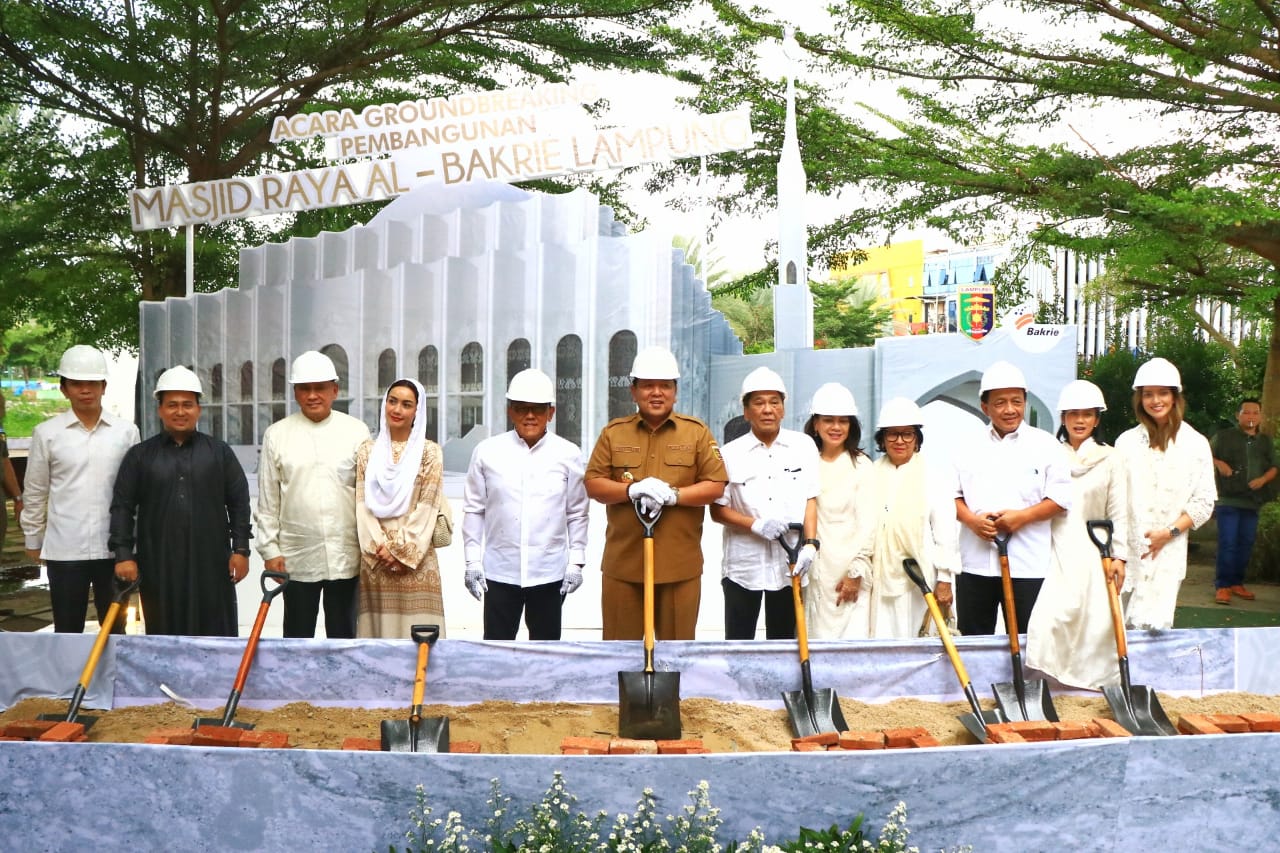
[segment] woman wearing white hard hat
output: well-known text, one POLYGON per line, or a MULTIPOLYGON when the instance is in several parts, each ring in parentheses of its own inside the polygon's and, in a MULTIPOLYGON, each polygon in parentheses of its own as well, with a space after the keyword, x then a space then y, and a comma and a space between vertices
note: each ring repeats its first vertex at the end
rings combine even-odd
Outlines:
POLYGON ((811 638, 868 638, 868 608, 866 591, 870 569, 873 504, 870 499, 870 460, 860 448, 861 432, 856 403, 850 390, 837 383, 827 383, 815 390, 804 432, 814 440, 820 454, 816 536, 822 544, 812 566, 805 602, 806 624, 811 638))
POLYGON ((438 623, 441 637, 446 636, 441 582, 433 538, 438 513, 449 510, 444 498, 442 452, 439 445, 425 437, 425 390, 415 379, 398 379, 387 389, 377 438, 362 443, 356 454, 357 526, 361 550, 359 594, 358 636, 400 639, 410 636, 412 624, 438 623))
POLYGON ((1206 438, 1183 420, 1186 407, 1178 368, 1164 358, 1154 358, 1139 367, 1134 380, 1133 408, 1140 423, 1121 435, 1115 445, 1123 455, 1128 472, 1129 494, 1127 588, 1126 622, 1132 629, 1171 629, 1178 591, 1186 572, 1188 531, 1205 523, 1211 516, 1216 498, 1211 449, 1206 438))
POLYGON ((1052 560, 1041 593, 1028 625, 1027 665, 1053 676, 1063 684, 1090 689, 1118 683, 1119 675, 1107 590, 1098 552, 1088 537, 1086 521, 1109 518, 1114 524, 1111 569, 1117 591, 1123 587, 1128 551, 1128 484, 1121 456, 1107 444, 1100 432, 1101 413, 1107 409, 1101 389, 1087 380, 1074 380, 1065 386, 1057 402, 1061 425, 1057 435, 1067 448, 1070 457, 1073 491, 1071 510, 1052 521, 1052 560))
POLYGON ((903 569, 904 558, 915 558, 943 608, 953 603, 953 577, 960 564, 956 541, 954 500, 929 469, 920 452, 923 442, 923 416, 917 404, 905 398, 892 398, 881 407, 874 439, 881 455, 872 466, 876 517, 873 551, 870 605, 870 636, 874 638, 915 638, 928 620, 926 603, 903 569))

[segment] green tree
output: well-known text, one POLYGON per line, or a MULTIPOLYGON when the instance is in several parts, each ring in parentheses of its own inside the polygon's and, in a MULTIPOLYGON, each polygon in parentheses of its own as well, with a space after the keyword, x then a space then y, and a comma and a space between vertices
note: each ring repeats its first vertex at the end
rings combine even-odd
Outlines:
POLYGON ((14 326, 5 331, 0 341, 3 351, 3 362, 6 367, 20 369, 24 380, 30 380, 33 374, 46 375, 55 371, 62 353, 69 345, 69 336, 32 321, 28 321, 14 326))
POLYGON ((876 307, 877 294, 873 283, 864 284, 852 278, 830 283, 810 282, 810 289, 814 297, 814 323, 815 349, 872 346, 876 339, 887 335, 893 312, 887 309, 876 307))
MULTIPOLYGON (((690 8, 679 0, 602 0, 532 3, 503 0, 381 2, 377 0, 252 0, 236 3, 166 0, 144 4, 78 4, 44 0, 0 0, 0 106, 6 105, 0 141, 10 147, 0 170, 0 244, 20 247, 0 270, 0 303, 9 311, 38 311, 60 325, 81 329, 100 342, 136 342, 137 299, 160 299, 185 292, 184 244, 180 235, 164 231, 131 232, 123 209, 128 189, 225 178, 245 173, 305 168, 322 163, 318 143, 273 145, 269 138, 273 119, 297 113, 568 79, 576 68, 612 68, 659 73, 696 81, 712 67, 706 29, 686 32, 679 20, 690 8)), ((196 282, 205 290, 232 285, 238 247, 284 233, 305 234, 321 227, 340 228, 368 218, 369 210, 347 209, 298 216, 277 225, 240 221, 199 228, 196 282)), ((729 0, 711 0, 707 8, 738 14, 729 0)), ((607 191, 612 184, 582 180, 607 191)))
POLYGON ((712 305, 724 315, 734 332, 743 343, 744 352, 751 354, 774 351, 774 331, 772 293, 768 287, 742 292, 726 286, 712 291, 712 305))

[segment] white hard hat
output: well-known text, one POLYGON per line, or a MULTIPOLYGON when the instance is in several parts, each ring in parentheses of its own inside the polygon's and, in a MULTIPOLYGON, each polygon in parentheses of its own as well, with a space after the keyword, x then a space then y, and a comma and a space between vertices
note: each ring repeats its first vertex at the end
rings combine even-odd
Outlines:
POLYGON ((825 383, 816 390, 811 401, 810 410, 810 415, 819 415, 857 417, 858 411, 854 397, 850 390, 838 383, 825 383))
POLYGON ((1062 412, 1072 410, 1091 409, 1108 410, 1101 389, 1093 383, 1086 380, 1073 380, 1064 387, 1059 397, 1057 411, 1062 412))
POLYGON ((96 348, 86 345, 74 345, 64 352, 60 360, 57 373, 63 379, 90 381, 107 380, 107 368, 105 356, 96 348))
POLYGON ((537 369, 530 368, 521 371, 512 378, 506 393, 506 400, 537 404, 555 404, 555 390, 552 380, 544 373, 537 369))
POLYGON ((680 376, 678 365, 672 352, 665 348, 657 346, 643 348, 638 352, 634 360, 630 376, 635 379, 678 380, 680 376))
POLYGON ((1150 360, 1140 366, 1135 375, 1132 388, 1137 389, 1144 386, 1156 386, 1171 387, 1181 391, 1182 385, 1179 371, 1176 366, 1166 359, 1158 357, 1150 360))
POLYGON ((292 364, 289 379, 290 384, 295 384, 332 381, 338 381, 338 375, 335 367, 331 359, 322 353, 312 350, 303 353, 296 357, 292 364))
POLYGON ((877 422, 877 429, 882 429, 890 427, 919 426, 923 425, 922 411, 916 403, 904 397, 896 397, 887 401, 882 405, 877 422))
POLYGON ((1017 388, 1025 390, 1027 386, 1025 378, 1021 370, 1014 365, 1006 361, 997 361, 987 368, 982 376, 979 390, 981 394, 994 389, 1007 388, 1017 388))
POLYGON ((785 383, 779 374, 767 367, 762 366, 751 371, 742 382, 740 395, 744 397, 752 393, 760 391, 775 391, 785 397, 786 393, 785 383))
POLYGON ((202 395, 202 385, 196 374, 185 366, 179 365, 166 370, 159 376, 153 394, 154 398, 160 400, 163 392, 170 391, 187 391, 195 393, 197 396, 202 395))

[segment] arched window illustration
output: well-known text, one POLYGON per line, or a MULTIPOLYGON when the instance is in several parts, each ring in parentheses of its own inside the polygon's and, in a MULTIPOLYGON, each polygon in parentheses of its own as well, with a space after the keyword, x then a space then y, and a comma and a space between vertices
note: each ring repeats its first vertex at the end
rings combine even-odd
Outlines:
POLYGON ((352 402, 349 378, 349 360, 346 352, 339 344, 328 344, 320 349, 321 353, 329 357, 333 363, 338 377, 339 395, 333 406, 334 410, 349 414, 352 402))
MULTIPOLYGON (((508 387, 514 375, 531 367, 531 346, 529 340, 522 338, 518 338, 511 342, 507 350, 507 364, 506 379, 508 387)), ((506 421, 508 429, 513 429, 514 425, 508 417, 506 421)))
POLYGON ((460 362, 460 414, 461 418, 460 435, 465 436, 475 426, 483 422, 483 387, 484 367, 483 350, 480 344, 473 341, 463 346, 460 362))
POLYGON ((610 340, 608 354, 608 419, 628 416, 636 411, 630 392, 630 373, 637 351, 637 339, 634 333, 628 330, 621 330, 613 335, 610 340))
POLYGON ((563 337, 556 346, 556 414, 555 421, 557 434, 581 447, 582 411, 582 342, 580 337, 571 334, 563 337))
POLYGON ((426 397, 425 410, 426 421, 425 434, 427 439, 439 442, 439 391, 440 387, 439 376, 439 353, 435 346, 428 345, 418 353, 418 379, 424 388, 426 397))

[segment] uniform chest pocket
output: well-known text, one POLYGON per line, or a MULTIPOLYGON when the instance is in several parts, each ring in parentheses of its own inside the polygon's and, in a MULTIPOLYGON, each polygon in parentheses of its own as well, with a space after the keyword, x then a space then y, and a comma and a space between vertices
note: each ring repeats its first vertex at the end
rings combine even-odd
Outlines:
POLYGON ((613 472, 614 479, 621 479, 622 475, 629 471, 633 472, 641 466, 642 460, 641 451, 637 448, 630 448, 626 449, 615 449, 612 453, 610 462, 613 472))

